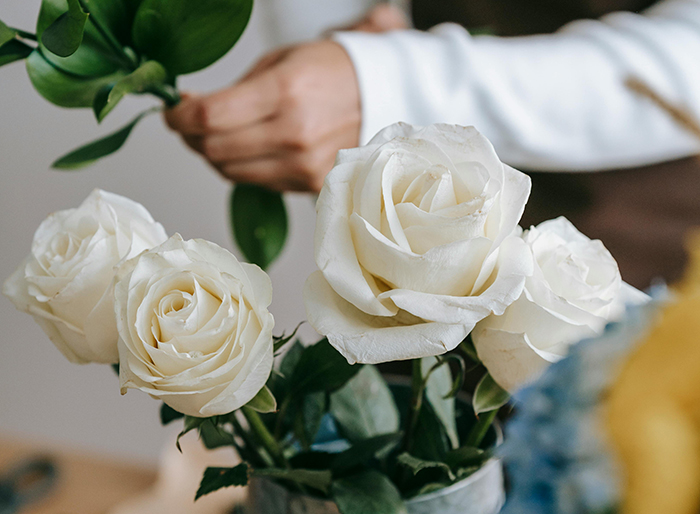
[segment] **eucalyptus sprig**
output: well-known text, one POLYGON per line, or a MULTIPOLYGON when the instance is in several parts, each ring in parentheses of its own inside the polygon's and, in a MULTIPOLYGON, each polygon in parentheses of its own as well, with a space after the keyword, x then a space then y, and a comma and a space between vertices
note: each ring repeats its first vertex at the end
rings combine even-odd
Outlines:
MULTIPOLYGON (((181 98, 176 84, 179 76, 195 72, 207 67, 225 55, 239 40, 251 16, 254 0, 42 0, 34 33, 11 27, 0 20, 0 66, 25 59, 28 75, 35 89, 47 100, 62 108, 91 108, 99 124, 129 95, 152 95, 162 101, 162 108, 145 110, 123 128, 70 152, 55 161, 52 166, 63 171, 82 168, 119 150, 125 143, 139 121, 151 113, 177 105, 181 98)), ((249 261, 266 268, 281 252, 287 235, 287 214, 281 194, 254 186, 239 186, 234 189, 231 198, 231 219, 236 241, 249 261)))

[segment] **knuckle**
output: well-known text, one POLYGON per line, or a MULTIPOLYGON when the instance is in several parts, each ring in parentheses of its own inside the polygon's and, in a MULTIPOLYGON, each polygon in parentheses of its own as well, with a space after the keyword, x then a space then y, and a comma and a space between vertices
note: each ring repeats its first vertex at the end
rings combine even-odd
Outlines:
POLYGON ((214 126, 214 121, 216 113, 216 107, 210 103, 206 102, 201 102, 196 109, 196 121, 201 128, 206 132, 212 130, 214 126))

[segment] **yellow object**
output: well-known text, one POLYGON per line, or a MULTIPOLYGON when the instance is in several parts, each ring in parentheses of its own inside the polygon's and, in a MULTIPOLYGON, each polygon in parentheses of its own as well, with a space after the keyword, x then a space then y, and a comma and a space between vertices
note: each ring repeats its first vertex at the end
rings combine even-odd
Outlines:
POLYGON ((696 237, 691 262, 685 280, 677 289, 671 302, 662 308, 647 337, 627 362, 613 387, 607 404, 609 428, 613 444, 622 462, 624 475, 624 496, 622 514, 698 514, 700 510, 700 238, 696 237))

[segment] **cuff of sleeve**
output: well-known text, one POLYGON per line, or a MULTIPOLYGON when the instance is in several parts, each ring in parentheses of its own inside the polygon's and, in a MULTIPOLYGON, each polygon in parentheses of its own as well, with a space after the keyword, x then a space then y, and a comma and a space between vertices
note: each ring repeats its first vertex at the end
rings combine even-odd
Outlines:
POLYGON ((333 35, 333 39, 345 49, 354 65, 360 92, 362 115, 362 124, 360 138, 360 143, 364 145, 378 132, 384 127, 400 121, 412 122, 414 120, 407 119, 410 109, 406 84, 406 74, 402 67, 402 60, 396 40, 391 33, 381 34, 373 34, 357 32, 338 32, 333 35))

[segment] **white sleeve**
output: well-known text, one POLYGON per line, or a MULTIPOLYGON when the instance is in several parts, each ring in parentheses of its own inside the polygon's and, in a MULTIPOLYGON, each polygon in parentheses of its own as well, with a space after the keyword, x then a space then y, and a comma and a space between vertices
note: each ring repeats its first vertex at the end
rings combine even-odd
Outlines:
POLYGON ((355 66, 361 90, 363 123, 362 143, 383 127, 398 121, 421 125, 439 122, 473 125, 491 140, 502 159, 511 165, 540 170, 598 170, 649 164, 700 153, 700 142, 650 101, 629 90, 624 81, 630 76, 637 77, 666 99, 680 106, 700 121, 700 0, 665 0, 642 14, 623 12, 610 14, 598 21, 584 20, 571 23, 554 34, 508 38, 471 35, 456 24, 442 24, 429 32, 399 31, 381 34, 346 32, 333 36, 349 54, 355 66))

